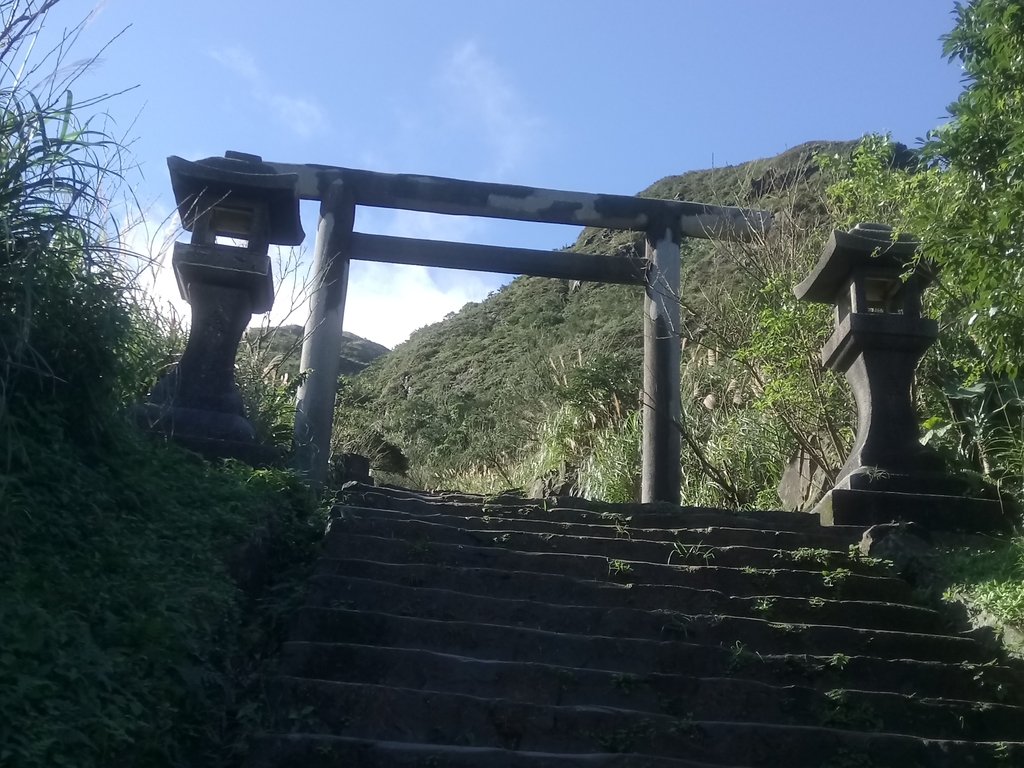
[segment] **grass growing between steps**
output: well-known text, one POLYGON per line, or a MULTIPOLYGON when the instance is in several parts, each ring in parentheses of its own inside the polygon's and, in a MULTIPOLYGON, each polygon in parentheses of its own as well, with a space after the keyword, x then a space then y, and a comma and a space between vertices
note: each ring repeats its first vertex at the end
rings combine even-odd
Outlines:
POLYGON ((946 599, 956 599, 960 594, 979 608, 992 614, 1001 621, 1024 631, 1024 535, 1005 539, 994 539, 986 546, 967 546, 950 550, 942 562, 943 570, 950 583, 945 595, 946 599))
POLYGON ((124 435, 90 448, 62 440, 59 431, 47 434, 41 421, 41 432, 19 443, 20 452, 0 479, 0 765, 14 768, 232 765, 244 747, 244 732, 259 718, 259 691, 256 686, 258 661, 276 647, 279 619, 297 593, 322 535, 326 516, 295 477, 282 471, 256 471, 234 464, 212 466, 183 451, 124 435))

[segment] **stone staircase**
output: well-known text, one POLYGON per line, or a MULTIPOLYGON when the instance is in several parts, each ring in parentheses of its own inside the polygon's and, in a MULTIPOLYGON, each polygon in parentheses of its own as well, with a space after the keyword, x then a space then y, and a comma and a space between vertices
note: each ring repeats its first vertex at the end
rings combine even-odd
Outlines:
POLYGON ((918 604, 908 584, 887 574, 883 565, 850 554, 861 529, 821 528, 811 516, 597 503, 565 498, 543 502, 512 497, 435 496, 357 485, 335 511, 326 546, 269 689, 273 722, 249 759, 249 768, 538 767, 695 768, 702 766, 775 766, 818 768, 1024 766, 1024 670, 996 656, 991 648, 958 633, 945 616, 918 604))

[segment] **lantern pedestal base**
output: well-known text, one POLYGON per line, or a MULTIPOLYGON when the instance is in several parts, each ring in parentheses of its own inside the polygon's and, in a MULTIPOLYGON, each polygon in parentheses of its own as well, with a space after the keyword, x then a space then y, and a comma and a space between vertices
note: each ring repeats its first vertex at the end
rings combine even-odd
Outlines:
MULTIPOLYGON (((234 379, 234 364, 242 334, 252 316, 253 299, 250 288, 233 287, 213 282, 188 283, 188 296, 192 311, 192 322, 187 345, 178 364, 157 381, 146 402, 136 407, 134 413, 136 421, 143 429, 161 434, 209 458, 233 458, 262 465, 272 461, 274 452, 261 445, 253 425, 246 417, 241 393, 234 379)), ((223 280, 234 277, 230 272, 223 280)))
POLYGON ((939 456, 925 446, 921 446, 915 461, 905 461, 899 470, 885 469, 875 466, 858 466, 847 474, 841 474, 835 488, 842 489, 909 494, 918 494, 995 500, 994 490, 979 485, 948 471, 939 456), (907 469, 914 464, 918 465, 912 469, 907 469))
POLYGON ((1003 501, 933 493, 887 491, 837 487, 825 494, 813 510, 818 515, 823 526, 855 526, 867 528, 873 525, 898 521, 916 522, 930 530, 975 533, 1005 532, 1011 530, 1010 511, 1003 501))
POLYGON ((135 406, 131 412, 137 424, 146 431, 166 438, 209 459, 233 458, 257 467, 271 466, 284 460, 282 450, 257 442, 253 426, 246 418, 233 414, 178 406, 169 406, 152 403, 144 403, 135 406))

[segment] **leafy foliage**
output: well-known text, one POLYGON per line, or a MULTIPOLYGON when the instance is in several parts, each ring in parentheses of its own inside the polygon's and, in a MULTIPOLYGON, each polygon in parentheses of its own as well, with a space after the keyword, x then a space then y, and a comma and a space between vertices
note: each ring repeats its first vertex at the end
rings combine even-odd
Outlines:
POLYGON ((630 357, 639 372, 640 291, 622 286, 582 286, 574 289, 565 281, 520 278, 480 304, 469 304, 459 314, 415 332, 410 340, 343 385, 337 417, 339 447, 366 448, 367 443, 399 449, 421 484, 434 485, 450 480, 453 473, 486 468, 498 485, 507 485, 515 466, 529 451, 530 439, 545 417, 546 405, 557 402, 550 359, 589 359, 609 349, 630 357))
POLYGON ((30 461, 6 487, 0 539, 0 578, 6 587, 0 597, 0 746, 0 762, 24 768, 37 766, 182 765, 201 757, 204 762, 222 762, 233 748, 255 699, 247 687, 255 660, 267 652, 272 619, 265 602, 273 593, 253 591, 265 600, 255 613, 239 583, 261 530, 267 541, 262 557, 278 585, 287 578, 285 564, 306 561, 325 524, 302 485, 287 473, 212 467, 177 450, 135 443, 125 434, 118 448, 93 453, 45 434, 25 446, 30 461))
POLYGON ((555 401, 548 405, 545 416, 534 437, 535 452, 524 461, 530 478, 551 478, 556 486, 561 483, 582 496, 616 502, 633 501, 639 494, 641 423, 636 404, 640 372, 629 355, 599 354, 585 361, 579 353, 572 365, 566 365, 564 358, 549 361, 552 369, 555 401))
POLYGON ((950 108, 952 120, 933 134, 925 149, 925 156, 943 171, 936 189, 942 214, 922 218, 922 235, 930 245, 929 255, 939 261, 949 281, 955 282, 964 293, 975 321, 974 335, 995 368, 1015 374, 1024 346, 1024 282, 1019 265, 1024 255, 1021 213, 1024 208, 1024 75, 1024 8, 1011 0, 975 0, 966 5, 956 4, 956 28, 945 38, 945 52, 962 63, 968 85, 950 108))
POLYGON ((1018 627, 1024 627, 1024 536, 1006 540, 993 540, 984 545, 953 548, 944 555, 943 569, 950 584, 946 593, 947 599, 965 595, 977 606, 1018 627))
POLYGON ((800 451, 827 475, 835 473, 844 458, 851 438, 852 406, 849 394, 836 375, 822 367, 819 352, 832 327, 831 313, 824 307, 797 302, 791 288, 806 275, 828 230, 821 211, 822 179, 806 171, 794 174, 793 186, 778 191, 770 201, 776 217, 772 233, 748 243, 710 243, 704 246, 719 264, 732 266, 734 282, 712 281, 682 301, 688 319, 683 335, 690 353, 683 374, 686 457, 687 497, 696 503, 732 506, 777 506, 776 492, 785 460, 800 451))

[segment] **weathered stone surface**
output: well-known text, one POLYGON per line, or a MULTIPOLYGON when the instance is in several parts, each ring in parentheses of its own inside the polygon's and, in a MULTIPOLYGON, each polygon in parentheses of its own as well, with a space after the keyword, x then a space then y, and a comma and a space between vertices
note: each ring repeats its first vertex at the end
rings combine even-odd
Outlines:
MULTIPOLYGON (((206 211, 221 202, 229 203, 259 201, 266 205, 268 213, 265 237, 269 242, 285 245, 300 245, 304 238, 299 212, 298 175, 280 172, 257 155, 228 151, 224 157, 210 157, 194 162, 175 156, 169 157, 167 161, 179 216, 186 231, 193 232, 195 225, 206 211)), ((237 232, 243 238, 247 232, 237 232)))
POLYGON ((730 720, 742 712, 748 721, 798 725, 812 723, 837 725, 843 710, 870 711, 906 732, 941 738, 966 726, 984 740, 1012 740, 1024 723, 1024 711, 1020 706, 994 704, 982 707, 953 698, 929 697, 876 691, 848 690, 839 697, 801 680, 794 684, 775 684, 738 677, 712 677, 703 669, 690 676, 652 673, 632 676, 606 670, 556 666, 548 663, 489 660, 414 649, 345 644, 319 646, 306 643, 288 643, 284 663, 292 672, 294 682, 310 676, 365 684, 451 692, 476 696, 557 706, 605 707, 686 717, 693 715, 697 701, 701 718, 708 720, 730 720))
MULTIPOLYGON (((387 615, 424 621, 424 636, 438 629, 428 622, 501 625, 562 635, 583 634, 611 638, 627 638, 655 643, 676 642, 684 644, 723 645, 737 641, 760 649, 762 653, 803 652, 819 656, 840 652, 861 655, 902 653, 906 658, 951 662, 983 660, 986 650, 963 638, 945 635, 805 623, 776 622, 762 616, 735 616, 662 609, 646 611, 621 607, 607 608, 465 595, 449 591, 407 587, 395 589, 375 582, 356 580, 321 605, 313 604, 310 622, 360 621, 350 613, 338 616, 335 611, 357 612, 360 617, 385 609, 387 615)), ((538 634, 537 645, 544 644, 538 634)))
POLYGON ((685 527, 673 523, 673 527, 657 528, 633 526, 630 521, 606 525, 548 521, 534 518, 491 516, 479 517, 435 514, 421 517, 391 510, 353 507, 346 507, 343 514, 346 522, 353 530, 371 535, 389 532, 402 538, 415 538, 418 534, 452 536, 452 531, 477 532, 495 535, 509 533, 580 537, 586 539, 608 539, 641 542, 660 542, 715 546, 745 546, 784 550, 814 547, 844 553, 849 537, 833 528, 825 528, 803 532, 751 527, 750 519, 732 519, 729 525, 710 525, 699 527, 685 527))
POLYGON ((176 367, 157 382, 148 399, 149 408, 147 412, 157 417, 152 426, 167 434, 227 441, 250 442, 255 439, 255 431, 245 416, 241 395, 234 379, 234 361, 240 339, 252 315, 250 298, 246 291, 212 284, 194 284, 191 290, 192 328, 186 348, 176 367))
MULTIPOLYGON (((933 536, 928 529, 914 523, 903 522, 877 525, 865 531, 858 549, 864 554, 893 562, 893 568, 921 591, 933 593, 937 596, 946 590, 946 582, 942 575, 941 560, 945 553, 944 545, 950 543, 947 537, 933 536)), ((981 607, 968 595, 961 592, 945 597, 949 602, 960 607, 966 622, 971 626, 971 636, 992 646, 1000 647, 1018 658, 1024 658, 1024 628, 1008 623, 981 607)), ((988 544, 983 537, 977 537, 976 544, 982 548, 988 544)))
MULTIPOLYGON (((636 753, 673 758, 683 754, 716 765, 819 765, 817 761, 846 747, 872 759, 906 761, 933 766, 960 766, 976 757, 996 757, 995 745, 983 745, 949 739, 930 741, 897 733, 872 733, 843 728, 849 724, 836 717, 836 728, 816 723, 793 727, 786 724, 704 720, 686 713, 682 716, 624 708, 561 705, 555 706, 442 692, 338 682, 281 679, 278 683, 279 708, 286 713, 314 709, 302 722, 303 731, 329 734, 344 731, 346 735, 392 742, 429 744, 436 736, 436 722, 457 723, 464 741, 503 749, 553 753, 636 753)), ((819 715, 823 721, 831 716, 827 709, 819 715)))
POLYGON ((584 754, 542 753, 494 748, 384 741, 312 734, 292 734, 262 738, 254 747, 251 768, 398 768, 549 768, 714 768, 706 763, 636 754, 584 754))
POLYGON ((577 469, 563 462, 557 470, 551 470, 541 477, 536 479, 530 488, 529 497, 536 499, 543 499, 555 496, 570 496, 577 490, 578 476, 577 469))
POLYGON ((937 531, 954 531, 966 533, 989 533, 1009 530, 1011 525, 1005 506, 996 500, 940 494, 837 487, 828 492, 815 508, 823 525, 866 528, 874 525, 895 522, 913 522, 937 531))
POLYGON ((353 482, 372 484, 372 479, 370 475, 370 462, 368 458, 354 453, 340 453, 331 456, 330 479, 330 485, 334 488, 342 488, 346 483, 353 482))
POLYGON ((783 509, 794 511, 809 511, 827 490, 827 476, 820 466, 801 449, 789 462, 784 471, 777 490, 783 509))
POLYGON ((916 523, 911 522, 876 524, 864 532, 858 548, 863 555, 882 559, 893 563, 895 569, 902 575, 920 572, 924 563, 932 560, 935 556, 928 529, 916 523))
POLYGON ((186 350, 177 366, 159 380, 145 402, 134 406, 132 414, 137 424, 145 430, 162 435, 209 458, 235 458, 257 466, 273 464, 280 460, 280 452, 273 447, 258 443, 255 429, 246 416, 240 392, 234 380, 233 364, 241 334, 251 315, 246 312, 233 312, 233 305, 245 307, 247 300, 240 291, 212 286, 202 286, 194 289, 199 301, 211 299, 204 322, 210 333, 192 332, 186 350))

